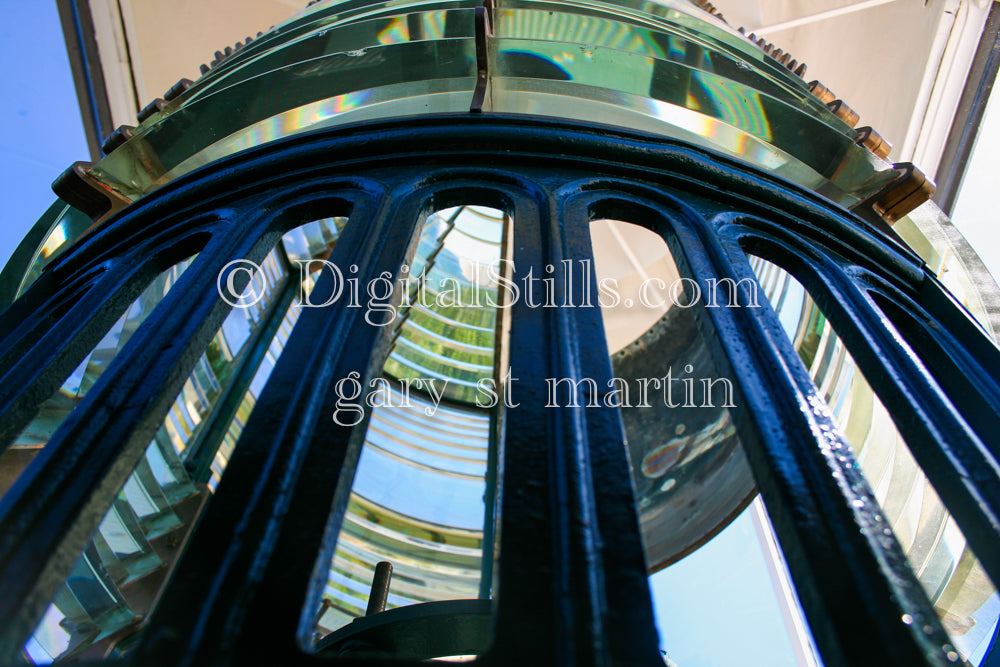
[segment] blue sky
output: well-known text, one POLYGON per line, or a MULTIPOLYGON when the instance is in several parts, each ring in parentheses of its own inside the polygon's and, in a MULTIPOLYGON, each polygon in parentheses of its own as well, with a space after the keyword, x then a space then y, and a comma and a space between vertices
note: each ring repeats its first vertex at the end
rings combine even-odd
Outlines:
POLYGON ((4 264, 33 222, 45 211, 55 198, 50 183, 72 163, 78 160, 88 160, 89 156, 67 56, 54 0, 23 2, 16 0, 0 0, 0 63, 4 76, 4 91, 0 100, 0 177, 2 181, 3 204, 0 208, 0 265, 4 264))

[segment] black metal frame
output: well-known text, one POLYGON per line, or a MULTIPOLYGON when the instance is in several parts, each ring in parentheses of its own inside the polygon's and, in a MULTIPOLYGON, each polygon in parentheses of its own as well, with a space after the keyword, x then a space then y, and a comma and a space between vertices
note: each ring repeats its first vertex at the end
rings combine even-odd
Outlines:
POLYGON ((935 177, 938 188, 934 197, 944 212, 951 216, 958 198, 968 165, 977 141, 987 106, 1000 69, 1000 8, 994 3, 990 7, 970 69, 948 135, 935 177))
MULTIPOLYGON (((217 295, 215 279, 227 261, 245 258, 259 263, 286 229, 313 218, 351 216, 330 261, 360 266, 360 280, 397 270, 414 249, 417 225, 426 212, 462 202, 495 206, 515 217, 508 243, 516 272, 591 256, 588 221, 612 216, 650 228, 665 237, 683 275, 697 280, 752 277, 747 250, 779 264, 802 281, 837 328, 994 581, 1000 581, 1000 474, 992 435, 1000 431, 1000 351, 900 241, 821 198, 768 174, 678 142, 598 127, 526 118, 480 115, 400 120, 318 131, 252 149, 181 178, 125 210, 54 262, 0 320, 0 440, 6 446, 156 273, 197 251, 198 257, 0 504, 0 662, 14 663, 43 611, 139 458, 191 369, 230 308, 217 295)), ((371 327, 342 303, 303 312, 188 549, 138 645, 124 660, 131 664, 330 664, 306 650, 325 572, 346 504, 350 481, 367 422, 348 428, 332 422, 335 380, 357 370, 363 381, 379 373, 388 348, 388 328, 371 327)), ((658 665, 659 657, 620 418, 614 408, 543 408, 545 377, 608 379, 612 373, 597 308, 530 308, 520 302, 509 311, 508 356, 517 381, 501 429, 493 641, 482 664, 658 665)), ((825 665, 953 665, 947 637, 816 390, 770 308, 706 308, 697 321, 721 372, 737 388, 737 426, 825 665)), ((314 303, 333 289, 327 277, 315 286, 314 303)))
MULTIPOLYGON (((98 159, 101 155, 101 143, 114 127, 110 107, 109 98, 100 59, 91 8, 89 0, 56 0, 78 99, 86 136, 92 159, 98 159)), ((134 83, 131 92, 135 96, 134 83)), ((138 99, 133 99, 134 103, 138 106, 138 99)))

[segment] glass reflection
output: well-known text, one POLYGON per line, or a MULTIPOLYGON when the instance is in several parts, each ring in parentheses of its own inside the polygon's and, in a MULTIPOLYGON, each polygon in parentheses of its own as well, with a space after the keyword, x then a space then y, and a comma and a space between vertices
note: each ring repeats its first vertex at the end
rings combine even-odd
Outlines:
MULTIPOLYGON (((489 110, 597 122, 656 133, 716 150, 777 173, 847 206, 878 190, 895 176, 887 164, 854 143, 855 133, 809 93, 804 83, 736 33, 682 3, 572 3, 510 1, 496 8, 491 51, 489 110)), ((224 156, 303 131, 363 120, 468 111, 476 78, 474 11, 481 3, 463 0, 441 9, 418 3, 320 4, 233 54, 138 128, 134 137, 88 170, 89 177, 134 201, 169 181, 224 156)), ((72 245, 86 227, 65 225, 63 245, 72 245)))
POLYGON ((759 496, 733 522, 695 552, 669 566, 650 575, 648 579, 660 636, 660 647, 676 666, 701 665, 766 665, 770 667, 817 667, 823 664, 815 647, 786 565, 770 524, 763 502, 759 496), (716 637, 724 637, 726 641, 710 641, 716 637), (682 611, 678 609, 678 601, 683 601, 682 611))
POLYGON ((478 394, 477 383, 483 378, 492 378, 498 292, 496 280, 503 223, 502 213, 485 207, 463 206, 437 212, 428 218, 424 226, 416 256, 408 274, 406 300, 400 309, 394 348, 386 362, 384 373, 396 378, 434 378, 443 388, 444 396, 451 400, 474 403, 478 394))
POLYGON ((365 613, 375 564, 386 560, 394 565, 387 609, 428 601, 477 598, 481 582, 485 479, 490 420, 488 412, 448 406, 433 407, 432 403, 412 393, 408 407, 394 386, 395 408, 374 409, 324 595, 331 602, 319 621, 319 632, 324 635, 365 613))
POLYGON ((42 242, 26 265, 23 277, 10 276, 19 280, 15 298, 20 297, 40 275, 43 269, 77 241, 92 226, 93 221, 79 210, 57 199, 35 225, 48 230, 42 242))
POLYGON ((193 260, 193 256, 171 267, 154 278, 142 293, 116 322, 84 360, 80 363, 52 396, 41 405, 37 415, 16 438, 10 447, 0 455, 0 495, 5 493, 92 387, 153 309, 166 295, 193 260))
POLYGON ((621 409, 662 651, 676 664, 720 664, 819 665, 799 604, 761 502, 750 502, 758 494, 732 418, 737 408, 728 378, 720 376, 709 349, 695 322, 705 307, 724 307, 730 303, 728 291, 682 277, 663 237, 645 228, 617 220, 596 220, 590 224, 604 325, 615 375, 627 388, 621 409), (727 642, 707 643, 704 638, 722 633, 727 642), (677 600, 684 600, 684 612, 677 610, 677 600))
POLYGON ((732 388, 728 379, 720 376, 696 324, 696 310, 703 307, 701 289, 693 281, 682 279, 662 237, 646 229, 619 221, 598 220, 591 224, 597 278, 617 294, 602 294, 601 305, 615 376, 628 387, 627 403, 621 408, 647 557, 652 570, 658 570, 696 549, 720 530, 755 496, 755 486, 732 420, 732 388))
POLYGON ((889 414, 870 386, 827 319, 796 279, 773 263, 751 255, 752 266, 785 331, 819 389, 852 449, 913 569, 963 659, 978 665, 989 645, 1000 613, 1000 599, 986 573, 968 546, 966 539, 916 462, 889 414))
POLYGON ((893 226, 893 230, 919 255, 947 289, 970 313, 995 341, 1000 341, 1000 310, 991 304, 1000 303, 1000 287, 966 240, 933 200, 929 200, 902 218, 893 226))
POLYGON ((422 604, 413 614, 435 609, 425 603, 489 599, 491 558, 483 558, 493 512, 490 483, 493 411, 482 406, 477 382, 494 378, 495 333, 498 292, 496 279, 505 219, 503 212, 481 206, 460 206, 433 212, 425 221, 413 263, 404 273, 403 299, 394 324, 393 344, 369 403, 373 406, 316 624, 317 652, 328 655, 401 655, 396 648, 352 641, 372 597, 374 572, 379 561, 391 563, 392 571, 385 610, 422 604))
MULTIPOLYGON (((56 660, 97 658, 124 653, 136 641, 144 620, 167 580, 205 503, 221 479, 237 441, 299 315, 299 297, 308 294, 316 276, 304 274, 300 285, 290 277, 296 268, 288 259, 321 259, 327 257, 347 219, 328 217, 291 230, 261 264, 263 297, 252 305, 232 309, 190 374, 149 446, 55 597, 23 651, 33 664, 47 664, 56 660)), ((189 261, 161 275, 133 305, 60 391, 82 396, 153 308, 159 303, 189 261)), ((58 425, 45 413, 25 433, 36 433, 58 425)), ((58 413, 60 423, 68 410, 58 413)))

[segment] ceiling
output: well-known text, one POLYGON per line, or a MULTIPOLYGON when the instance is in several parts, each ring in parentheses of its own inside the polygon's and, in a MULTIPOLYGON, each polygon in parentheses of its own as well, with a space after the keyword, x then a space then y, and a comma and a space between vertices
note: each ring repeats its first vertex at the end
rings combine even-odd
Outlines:
POLYGON ((212 60, 216 51, 235 44, 287 19, 306 5, 304 0, 186 0, 121 0, 122 14, 128 16, 129 50, 136 73, 135 81, 140 103, 145 104, 160 95, 181 77, 196 79, 199 75, 199 66, 212 60))

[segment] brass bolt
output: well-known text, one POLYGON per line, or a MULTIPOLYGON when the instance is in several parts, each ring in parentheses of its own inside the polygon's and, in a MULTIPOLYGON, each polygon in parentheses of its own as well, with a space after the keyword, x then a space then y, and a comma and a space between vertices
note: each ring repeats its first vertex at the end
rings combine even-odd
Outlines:
POLYGON ((808 84, 809 91, 826 105, 836 100, 836 95, 816 79, 808 84))
POLYGON ((856 126, 860 119, 859 115, 844 102, 838 99, 826 104, 831 112, 850 126, 852 127, 856 126))
POLYGON ((934 194, 936 187, 920 170, 910 163, 900 163, 893 166, 902 172, 901 176, 872 204, 872 209, 891 225, 926 201, 934 194))
POLYGON ((186 78, 182 78, 163 94, 163 98, 168 101, 172 100, 179 96, 188 88, 193 85, 192 81, 186 78))
POLYGON ((120 146, 128 141, 134 134, 135 127, 127 125, 121 125, 113 133, 106 138, 101 147, 102 152, 106 155, 110 153, 120 146))
POLYGON ((161 98, 156 98, 144 108, 138 112, 137 117, 138 122, 141 123, 155 114, 163 110, 166 104, 165 100, 161 98))
POLYGON ((865 147, 879 157, 885 159, 887 158, 893 146, 870 126, 866 126, 858 129, 858 136, 855 142, 865 147))

